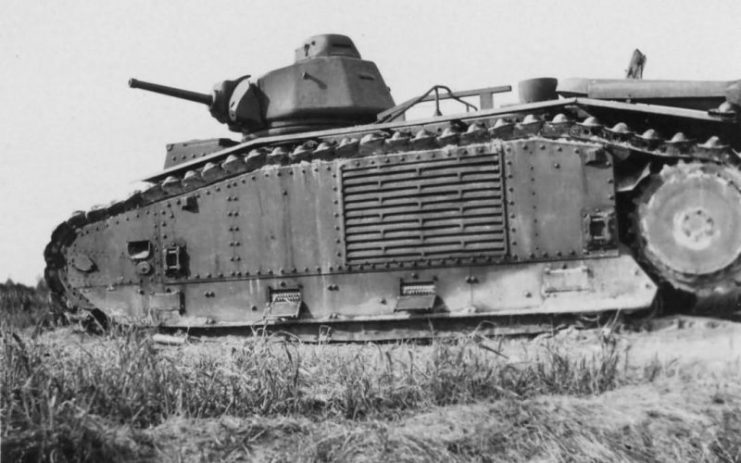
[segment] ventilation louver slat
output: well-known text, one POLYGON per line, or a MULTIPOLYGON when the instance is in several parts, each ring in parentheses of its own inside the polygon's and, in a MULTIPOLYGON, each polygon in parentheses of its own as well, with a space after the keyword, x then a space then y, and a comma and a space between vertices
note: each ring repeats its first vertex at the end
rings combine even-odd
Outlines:
POLYGON ((482 257, 503 258, 507 252, 506 219, 500 157, 498 153, 455 158, 418 160, 410 162, 374 165, 346 166, 342 173, 342 186, 344 215, 346 256, 348 264, 378 264, 400 262, 482 257))

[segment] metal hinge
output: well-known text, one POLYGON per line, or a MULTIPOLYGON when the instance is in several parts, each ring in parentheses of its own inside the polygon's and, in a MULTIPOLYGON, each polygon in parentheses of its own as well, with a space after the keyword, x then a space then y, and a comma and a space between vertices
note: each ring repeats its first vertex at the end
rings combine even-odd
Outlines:
POLYGON ((432 310, 435 304, 437 298, 435 286, 435 282, 407 282, 401 281, 400 286, 400 294, 393 312, 405 311, 408 312, 428 312, 432 310))
POLYGON ((302 302, 302 296, 300 288, 283 288, 277 289, 269 288, 269 298, 268 309, 266 312, 266 318, 272 319, 283 318, 298 318, 302 302))

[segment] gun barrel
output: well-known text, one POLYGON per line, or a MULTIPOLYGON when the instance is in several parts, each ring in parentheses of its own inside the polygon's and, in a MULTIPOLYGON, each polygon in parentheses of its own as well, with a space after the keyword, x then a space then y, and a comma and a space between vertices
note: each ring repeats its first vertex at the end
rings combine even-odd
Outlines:
POLYGON ((137 88, 149 91, 166 95, 177 98, 204 104, 211 106, 213 102, 213 98, 211 95, 162 85, 143 81, 132 78, 129 81, 129 87, 133 88, 137 88))

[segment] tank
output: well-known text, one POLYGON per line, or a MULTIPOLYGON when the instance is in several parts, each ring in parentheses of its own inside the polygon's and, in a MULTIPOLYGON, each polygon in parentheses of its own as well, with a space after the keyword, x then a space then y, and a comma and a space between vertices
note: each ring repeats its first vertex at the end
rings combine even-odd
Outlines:
POLYGON ((618 313, 637 317, 654 315, 667 300, 681 300, 684 307, 711 312, 738 310, 741 291, 741 81, 653 81, 640 79, 646 58, 637 51, 626 79, 532 79, 518 84, 522 102, 495 108, 493 95, 512 90, 508 85, 454 92, 440 85, 396 106, 376 65, 363 59, 348 36, 322 35, 308 39, 296 52, 295 63, 252 80, 247 76, 222 82, 208 95, 131 79, 130 86, 207 105, 213 117, 241 135, 240 139, 199 140, 167 145, 164 169, 145 179, 150 187, 108 205, 77 213, 56 228, 45 251, 47 281, 57 301, 69 311, 134 325, 222 333, 286 332, 301 339, 354 341, 414 338, 471 330, 484 334, 529 333, 618 313), (436 106, 431 118, 407 120, 407 111, 425 101, 436 106), (458 101, 460 113, 441 115, 440 101, 458 101))

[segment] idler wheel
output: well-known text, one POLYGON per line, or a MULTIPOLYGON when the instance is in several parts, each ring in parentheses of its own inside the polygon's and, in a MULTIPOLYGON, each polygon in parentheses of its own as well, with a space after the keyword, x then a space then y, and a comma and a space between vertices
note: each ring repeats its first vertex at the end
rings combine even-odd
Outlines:
POLYGON ((638 245, 643 258, 653 267, 660 276, 675 287, 702 297, 732 291, 741 274, 741 174, 731 167, 696 162, 664 167, 660 173, 650 178, 648 185, 639 198, 635 225, 638 232, 638 245))

